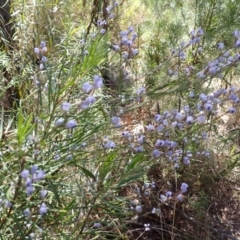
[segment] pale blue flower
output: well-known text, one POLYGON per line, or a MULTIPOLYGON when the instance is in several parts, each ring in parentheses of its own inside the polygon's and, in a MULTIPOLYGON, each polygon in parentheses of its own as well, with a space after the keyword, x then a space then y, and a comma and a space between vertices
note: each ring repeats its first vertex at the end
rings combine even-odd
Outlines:
POLYGON ((89 82, 85 82, 84 84, 83 82, 82 88, 83 92, 88 93, 93 89, 93 87, 89 82))
POLYGON ((35 165, 31 166, 30 171, 31 174, 37 173, 35 172, 38 170, 38 166, 35 165))
POLYGON ((72 119, 70 120, 68 120, 65 125, 66 128, 68 129, 72 129, 76 127, 77 127, 77 123, 76 120, 72 119))
POLYGON ((150 231, 150 224, 148 223, 149 224, 144 224, 145 230, 146 231, 150 231))
POLYGON ((186 120, 186 123, 189 124, 189 125, 194 123, 194 118, 192 116, 188 116, 186 120))
POLYGON ((139 205, 135 207, 135 209, 137 213, 141 213, 142 211, 143 210, 141 205, 139 205))
POLYGON ((36 180, 41 180, 45 178, 45 172, 42 170, 38 170, 36 177, 36 180))
POLYGON ((233 114, 237 112, 235 111, 237 111, 235 107, 230 107, 227 112, 233 114))
POLYGON ((26 192, 27 196, 30 196, 35 190, 35 188, 31 185, 26 187, 26 192))
POLYGON ((224 49, 224 43, 223 42, 220 42, 217 44, 217 48, 220 50, 224 49))
POLYGON ((172 196, 172 192, 171 191, 167 191, 166 193, 166 197, 169 198, 173 197, 172 196))
POLYGON ((56 120, 54 124, 56 128, 57 127, 62 126, 65 120, 63 119, 65 118, 60 118, 56 120))
POLYGON ((116 144, 112 141, 111 140, 109 141, 108 142, 104 144, 104 148, 108 149, 112 149, 116 147, 116 144))
POLYGON ((101 228, 102 226, 102 224, 98 222, 94 223, 93 227, 96 228, 101 228))
POLYGON ((213 105, 209 102, 206 102, 204 105, 204 109, 207 111, 211 111, 213 109, 213 105))
POLYGON ((63 112, 68 112, 70 110, 71 106, 71 104, 67 102, 63 102, 61 105, 61 108, 63 112))
POLYGON ((116 127, 121 127, 121 118, 119 117, 114 116, 113 118, 112 116, 112 124, 116 127))
POLYGON ((182 193, 186 193, 188 188, 189 187, 187 183, 183 183, 181 184, 181 188, 180 188, 182 193))
POLYGON ((23 213, 25 216, 29 218, 31 215, 30 209, 28 208, 24 210, 23 213))
POLYGON ((101 33, 102 35, 106 33, 106 30, 105 29, 101 29, 100 31, 100 35, 101 33))
POLYGON ((138 54, 139 52, 139 50, 137 49, 133 49, 132 53, 134 56, 138 54))
POLYGON ((100 76, 96 75, 95 74, 93 81, 93 89, 97 89, 102 87, 103 85, 103 80, 100 76))
POLYGON ((22 178, 27 179, 29 175, 29 170, 24 169, 21 173, 22 174, 20 174, 22 178))
POLYGON ((47 213, 48 209, 45 203, 42 203, 39 209, 39 214, 42 216, 47 213))
POLYGON ((179 194, 178 194, 176 198, 177 198, 178 201, 183 202, 184 198, 184 197, 181 193, 179 194))
POLYGON ((42 200, 47 196, 48 192, 47 190, 41 190, 40 193, 40 197, 42 200))
POLYGON ((144 150, 143 146, 138 146, 134 148, 135 152, 138 153, 144 152, 144 150))

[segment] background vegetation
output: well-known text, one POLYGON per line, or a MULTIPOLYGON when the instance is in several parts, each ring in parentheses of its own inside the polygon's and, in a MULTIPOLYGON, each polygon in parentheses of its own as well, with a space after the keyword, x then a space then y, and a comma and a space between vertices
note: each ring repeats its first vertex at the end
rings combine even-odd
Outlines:
POLYGON ((197 239, 240 239, 239 210, 239 118, 240 89, 238 84, 240 35, 238 28, 240 7, 239 0, 167 1, 163 0, 107 1, 100 0, 86 1, 61 1, 45 0, 17 1, 0 1, 1 22, 0 63, 1 72, 0 171, 0 239, 197 239))

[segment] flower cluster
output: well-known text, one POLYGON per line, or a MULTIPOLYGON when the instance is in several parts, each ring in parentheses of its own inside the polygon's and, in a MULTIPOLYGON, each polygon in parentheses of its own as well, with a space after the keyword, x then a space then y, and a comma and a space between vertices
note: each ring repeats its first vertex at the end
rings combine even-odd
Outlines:
POLYGON ((123 53, 122 54, 122 58, 125 59, 130 59, 137 55, 139 51, 138 49, 133 46, 135 46, 135 42, 138 36, 136 32, 134 32, 134 28, 132 27, 130 27, 126 30, 124 30, 120 32, 120 40, 118 44, 113 44, 111 47, 114 51, 123 53))
MULTIPOLYGON (((97 26, 99 30, 99 33, 103 35, 104 34, 106 33, 106 26, 108 23, 109 22, 105 19, 101 20, 98 20, 97 22, 97 26)), ((114 18, 114 15, 113 10, 117 7, 118 7, 119 4, 116 2, 112 5, 108 5, 105 10, 106 10, 107 15, 108 15, 107 17, 109 20, 114 18)))
MULTIPOLYGON (((145 151, 145 149, 151 152, 152 159, 156 159, 158 161, 161 159, 165 159, 172 163, 175 169, 179 168, 181 164, 190 165, 192 159, 197 159, 200 157, 205 157, 207 158, 211 155, 209 151, 197 149, 193 152, 188 146, 190 143, 199 144, 200 141, 204 141, 208 138, 208 134, 205 132, 198 134, 191 134, 190 139, 188 136, 181 139, 176 138, 174 134, 178 131, 188 131, 196 126, 203 127, 211 121, 211 119, 218 118, 220 114, 234 114, 237 112, 237 108, 240 104, 240 89, 232 86, 228 89, 220 89, 208 94, 202 93, 198 94, 198 101, 196 105, 192 107, 185 105, 180 111, 176 109, 169 111, 165 111, 161 114, 156 114, 153 121, 135 132, 122 131, 121 136, 125 143, 128 144, 128 148, 134 153, 140 153, 145 151), (151 138, 152 144, 148 145, 148 136, 153 135, 157 137, 155 140, 151 138), (221 108, 224 108, 224 104, 228 105, 222 112, 221 108)), ((107 149, 116 148, 116 143, 108 139, 104 141, 103 147, 107 149)), ((121 123, 121 118, 114 116, 112 119, 113 126, 120 128, 124 127, 121 123)), ((193 94, 197 99, 197 95, 193 94)))
MULTIPOLYGON (((55 127, 60 127, 65 126, 66 129, 72 129, 77 127, 77 123, 75 119, 71 119, 67 120, 67 114, 65 113, 69 112, 72 106, 72 104, 68 102, 63 102, 61 105, 61 109, 65 114, 65 116, 63 117, 58 118, 54 123, 55 127)), ((87 94, 89 94, 95 90, 96 90, 102 87, 103 85, 103 80, 100 76, 96 75, 95 75, 92 83, 87 82, 83 83, 82 88, 83 92, 87 94)), ((83 110, 88 108, 95 103, 96 99, 93 95, 88 95, 82 102, 78 104, 78 108, 79 110, 83 110)))
MULTIPOLYGON (((217 76, 219 78, 223 78, 222 72, 229 67, 234 66, 240 61, 240 53, 234 53, 228 50, 224 51, 225 45, 221 41, 215 45, 220 51, 218 57, 213 60, 208 62, 201 70, 196 73, 195 77, 202 79, 209 77, 217 76)), ((204 34, 203 28, 199 28, 196 30, 191 31, 190 36, 190 40, 186 42, 182 42, 179 48, 172 50, 171 56, 178 59, 178 62, 185 62, 187 54, 186 51, 189 46, 196 46, 196 51, 191 54, 200 55, 204 50, 201 45, 202 39, 201 39, 204 34)), ((187 76, 189 76, 195 73, 195 66, 189 65, 183 69, 183 73, 187 76)), ((236 30, 233 34, 234 38, 234 47, 240 47, 240 31, 236 30)), ((168 69, 168 76, 174 76, 179 75, 179 70, 173 69, 168 69)))
MULTIPOLYGON (((32 166, 31 166, 30 170, 26 169, 23 170, 20 174, 23 179, 24 179, 25 183, 25 190, 28 197, 34 193, 35 189, 34 185, 41 180, 43 180, 45 177, 45 173, 43 170, 39 169, 38 170, 38 166, 34 165, 32 166)), ((39 209, 39 214, 41 215, 45 215, 43 214, 47 213, 47 207, 45 203, 42 203, 39 209)), ((44 200, 47 195, 47 190, 44 190, 44 189, 40 191, 40 196, 41 200, 44 200)), ((30 216, 30 211, 31 210, 27 209, 24 211, 24 215, 28 217, 30 216)))
MULTIPOLYGON (((175 198, 179 201, 183 201, 184 197, 183 198, 183 193, 186 193, 188 188, 189 187, 187 183, 182 183, 180 189, 180 193, 177 194, 175 198)), ((162 192, 159 196, 160 201, 163 202, 167 202, 169 200, 174 198, 174 196, 172 192, 171 191, 167 191, 164 195, 162 192)), ((151 211, 155 213, 160 212, 155 208, 151 211)), ((144 195, 146 195, 145 193, 144 191, 144 195)), ((144 188, 146 188, 145 185, 144 188)))
POLYGON ((34 53, 36 54, 38 61, 39 65, 39 69, 41 70, 45 69, 45 64, 47 61, 48 60, 46 56, 43 55, 47 52, 46 42, 42 41, 41 40, 40 46, 35 48, 34 49, 34 53))

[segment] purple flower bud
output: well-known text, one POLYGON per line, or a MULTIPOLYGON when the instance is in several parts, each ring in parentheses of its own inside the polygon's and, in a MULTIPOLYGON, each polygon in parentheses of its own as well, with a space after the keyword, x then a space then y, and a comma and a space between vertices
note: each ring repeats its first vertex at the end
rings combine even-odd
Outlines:
POLYGON ((136 90, 136 94, 139 95, 144 94, 146 90, 144 87, 140 87, 140 88, 136 90))
POLYGON ((172 141, 170 144, 171 149, 172 148, 176 148, 178 146, 177 142, 172 141))
POLYGON ((84 82, 86 83, 83 83, 82 88, 83 92, 88 93, 92 90, 93 86, 88 82, 84 82))
POLYGON ((213 108, 212 104, 208 102, 207 101, 204 105, 204 109, 207 111, 211 111, 213 108))
POLYGON ((45 178, 45 172, 42 170, 38 170, 36 177, 36 180, 41 180, 45 178))
POLYGON ((30 172, 32 174, 33 174, 37 171, 38 167, 39 166, 34 165, 32 167, 31 165, 30 172))
POLYGON ((219 70, 218 66, 212 66, 214 67, 210 67, 208 71, 209 74, 214 75, 218 72, 216 71, 220 71, 219 70))
POLYGON ((137 153, 144 152, 144 148, 142 146, 138 146, 134 148, 135 152, 137 153))
POLYGON ((104 144, 104 148, 108 149, 112 149, 116 147, 116 144, 112 141, 108 141, 108 142, 104 144))
POLYGON ((184 112, 187 113, 190 111, 190 107, 187 105, 183 107, 184 112))
POLYGON ((127 34, 129 34, 135 29, 131 26, 129 27, 128 28, 127 34))
POLYGON ((166 197, 169 198, 172 196, 172 192, 171 191, 167 191, 166 193, 166 197))
POLYGON ((37 55, 41 54, 40 53, 40 49, 38 48, 34 48, 34 53, 37 55))
POLYGON ((151 124, 150 124, 146 126, 147 131, 153 131, 154 130, 154 126, 151 124))
POLYGON ((106 10, 108 14, 112 11, 113 7, 113 6, 110 5, 106 7, 106 10))
POLYGON ((142 207, 143 206, 139 205, 135 207, 135 209, 137 213, 141 213, 142 211, 142 207))
POLYGON ((199 72, 198 72, 196 76, 200 78, 205 78, 205 76, 203 72, 201 71, 199 72))
POLYGON ((179 164, 177 162, 174 164, 174 168, 177 169, 179 168, 179 164))
POLYGON ((206 102, 208 98, 207 97, 204 93, 201 93, 199 96, 199 98, 202 100, 200 101, 206 102))
POLYGON ((186 120, 186 123, 189 124, 189 125, 194 123, 194 118, 192 116, 188 116, 186 120))
POLYGON ((130 48, 132 46, 133 42, 131 40, 127 40, 127 43, 126 43, 130 48))
POLYGON ((100 31, 100 35, 101 33, 102 35, 106 33, 106 30, 105 29, 101 29, 100 31))
POLYGON ((203 115, 201 115, 196 118, 198 119, 196 119, 199 124, 204 124, 206 120, 206 117, 203 115))
POLYGON ((122 136, 129 139, 131 138, 131 134, 128 132, 126 131, 122 133, 122 136))
POLYGON ((234 47, 239 48, 240 46, 240 39, 239 39, 234 43, 234 47))
POLYGON ((121 38, 126 36, 127 35, 127 31, 123 30, 125 31, 122 31, 120 32, 120 36, 121 38))
POLYGON ((160 199, 162 202, 166 202, 168 200, 166 196, 164 194, 160 194, 160 199))
POLYGON ((48 52, 47 51, 47 47, 46 46, 41 49, 42 53, 48 52))
POLYGON ((186 193, 188 188, 188 184, 184 183, 181 184, 181 188, 180 188, 182 193, 186 193))
POLYGON ((97 75, 95 75, 93 81, 93 89, 97 89, 102 87, 103 85, 103 81, 101 77, 97 75))
POLYGON ((157 126, 156 130, 157 132, 161 132, 165 129, 163 125, 158 125, 160 126, 157 126))
POLYGON ((181 193, 179 194, 178 194, 176 198, 177 198, 178 201, 183 202, 184 198, 184 197, 181 193))
POLYGON ((133 49, 132 52, 132 53, 135 57, 139 52, 139 50, 137 49, 133 49))
POLYGON ((156 149, 152 151, 152 155, 154 158, 158 158, 161 154, 159 150, 156 149))
POLYGON ((54 124, 56 128, 57 127, 61 127, 59 126, 63 125, 64 121, 65 121, 64 118, 60 118, 56 120, 54 124))
POLYGON ((236 108, 232 107, 230 107, 227 112, 232 114, 236 113, 237 109, 236 111, 236 108))
POLYGON ((133 33, 132 36, 132 41, 134 42, 138 36, 137 33, 133 33))
POLYGON ((42 203, 39 209, 39 214, 42 216, 47 213, 48 209, 45 203, 42 203))
POLYGON ((31 185, 29 186, 27 186, 26 189, 26 193, 28 197, 34 192, 35 188, 31 185))
POLYGON ((96 101, 95 97, 93 96, 88 96, 79 106, 80 109, 86 109, 87 108, 96 101))
POLYGON ((114 116, 113 118, 112 116, 112 124, 116 127, 121 127, 121 118, 119 117, 114 116))
POLYGON ((183 163, 186 165, 190 165, 190 161, 188 157, 186 156, 184 157, 183 158, 183 163))
POLYGON ((126 52, 122 54, 122 58, 124 59, 128 59, 129 57, 128 53, 126 52))
POLYGON ((7 200, 5 203, 5 205, 8 209, 9 208, 13 205, 12 204, 11 202, 7 200))
POLYGON ((137 142, 140 144, 143 144, 145 137, 142 135, 140 135, 138 139, 137 138, 137 142))
POLYGON ((120 46, 118 45, 112 45, 112 48, 113 50, 118 52, 120 50, 120 46))
POLYGON ((25 179, 26 180, 28 178, 29 174, 29 170, 24 169, 21 173, 21 175, 20 173, 21 177, 25 179))
POLYGON ((77 127, 77 123, 76 120, 72 119, 68 121, 67 122, 65 126, 67 129, 72 129, 76 127, 77 127))
POLYGON ((42 200, 47 196, 48 192, 47 190, 41 190, 40 193, 40 197, 42 200))
POLYGON ((32 185, 32 181, 34 181, 32 179, 28 177, 25 182, 25 186, 28 187, 32 185))
POLYGON ((160 122, 162 119, 163 118, 162 115, 158 114, 155 115, 155 120, 156 122, 160 122))
POLYGON ((45 41, 41 41, 40 46, 40 48, 42 48, 46 47, 46 42, 45 41))
POLYGON ((63 112, 65 112, 69 111, 69 110, 71 106, 71 104, 67 102, 63 102, 61 105, 61 108, 63 112))
POLYGON ((29 218, 31 216, 31 212, 30 212, 29 208, 28 208, 24 210, 23 213, 25 216, 29 218))
POLYGON ((155 144, 155 147, 163 147, 165 142, 164 140, 160 140, 158 139, 155 144))
POLYGON ((197 29, 197 36, 202 36, 204 33, 203 29, 200 27, 197 29))
POLYGON ((46 63, 48 60, 46 56, 42 56, 41 61, 42 63, 46 63))
POLYGON ((175 118, 177 121, 181 121, 184 117, 184 115, 182 113, 178 112, 177 114, 176 112, 175 118))
POLYGON ((224 43, 221 42, 216 45, 219 50, 225 49, 224 48, 224 43))
POLYGON ((96 222, 95 224, 94 222, 93 228, 101 228, 102 226, 102 224, 98 222, 96 222))

